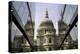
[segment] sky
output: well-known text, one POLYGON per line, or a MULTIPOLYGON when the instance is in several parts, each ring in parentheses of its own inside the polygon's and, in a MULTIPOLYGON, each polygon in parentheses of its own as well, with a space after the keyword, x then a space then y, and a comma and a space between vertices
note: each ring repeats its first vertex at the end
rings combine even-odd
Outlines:
MULTIPOLYGON (((52 20, 53 23, 56 30, 56 34, 58 34, 58 22, 61 19, 61 13, 63 11, 64 4, 48 4, 48 3, 34 3, 32 2, 30 3, 30 8, 31 8, 31 15, 32 15, 32 18, 35 21, 35 27, 36 29, 35 29, 35 33, 34 36, 36 40, 37 29, 39 28, 39 26, 43 18, 45 18, 45 14, 46 12, 45 12, 47 8, 49 19, 52 20)), ((16 2, 14 3, 14 6, 16 9, 17 10, 18 14, 20 16, 20 18, 25 26, 26 23, 29 17, 28 17, 28 10, 26 4, 24 2, 16 2)), ((67 7, 64 15, 64 19, 63 20, 64 20, 64 22, 66 22, 66 24, 69 24, 74 13, 75 13, 77 7, 76 5, 67 5, 67 7)), ((13 36, 12 40, 14 38, 15 33, 18 35, 21 35, 21 32, 16 28, 16 26, 14 25, 14 22, 12 27, 13 27, 12 30, 14 31, 12 32, 13 33, 12 36, 13 36), (16 30, 17 32, 15 32, 16 30), (16 29, 17 29, 17 30, 16 29)), ((71 34, 72 36, 71 36, 73 40, 76 40, 77 38, 76 36, 79 36, 77 35, 77 28, 74 28, 74 30, 71 31, 71 34), (73 31, 76 30, 76 32, 73 31), (75 33, 76 33, 76 34, 75 33)))

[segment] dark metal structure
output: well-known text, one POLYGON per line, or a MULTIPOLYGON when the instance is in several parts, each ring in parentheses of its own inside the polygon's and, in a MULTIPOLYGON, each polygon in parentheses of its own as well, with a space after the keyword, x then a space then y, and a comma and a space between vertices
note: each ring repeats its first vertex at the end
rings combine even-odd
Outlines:
MULTIPOLYGON (((15 24, 22 33, 23 35, 26 39, 30 45, 30 46, 32 50, 30 51, 33 51, 34 47, 33 49, 33 45, 30 40, 28 36, 25 32, 24 27, 23 29, 22 22, 21 24, 18 16, 18 20, 14 14, 16 13, 18 15, 13 6, 12 7, 12 2, 9 2, 9 33, 8 31, 9 35, 9 52, 12 52, 11 47, 11 30, 12 22, 16 23, 15 24)), ((31 12, 30 11, 29 4, 27 3, 29 10, 30 18, 31 16, 31 12)))
MULTIPOLYGON (((9 49, 8 47, 9 52, 12 52, 11 45, 11 30, 12 22, 16 23, 15 24, 21 32, 28 42, 29 43, 32 50, 30 51, 36 51, 37 50, 37 46, 34 46, 31 42, 31 41, 28 36, 25 32, 24 27, 23 29, 23 25, 15 9, 12 5, 12 1, 10 2, 9 3, 9 23, 8 21, 9 25, 9 32, 8 30, 9 36, 9 43, 8 41, 9 45, 9 49)), ((70 23, 70 26, 67 31, 67 33, 66 33, 64 38, 62 42, 61 43, 61 44, 58 49, 60 49, 62 46, 65 40, 74 26, 75 26, 78 20, 78 13, 77 15, 73 21, 71 25, 70 23)), ((28 8, 30 19, 32 23, 31 11, 30 10, 29 3, 27 1, 26 4, 28 8)), ((66 5, 64 5, 63 13, 61 13, 62 18, 63 18, 65 11, 66 5)), ((33 27, 33 26, 32 25, 32 27, 33 27)), ((34 30, 33 31, 34 33, 34 30)))
POLYGON ((59 50, 62 46, 62 45, 69 34, 72 29, 76 24, 78 20, 78 14, 68 29, 66 34, 65 35, 65 36, 59 48, 59 50))
MULTIPOLYGON (((72 29, 76 24, 78 20, 78 13, 77 16, 75 18, 74 17, 72 18, 73 19, 73 21, 71 20, 71 24, 69 25, 69 27, 62 42, 61 42, 61 44, 58 49, 60 49, 62 46, 66 38, 67 38, 67 36, 70 34, 70 32, 72 29), (73 18, 74 18, 74 19, 73 18)), ((61 16, 63 21, 63 17, 65 12, 65 9, 66 9, 66 4, 64 5, 63 12, 61 13, 61 16)), ((76 14, 74 13, 73 17, 76 14)), ((77 10, 76 10, 77 11, 77 10)))

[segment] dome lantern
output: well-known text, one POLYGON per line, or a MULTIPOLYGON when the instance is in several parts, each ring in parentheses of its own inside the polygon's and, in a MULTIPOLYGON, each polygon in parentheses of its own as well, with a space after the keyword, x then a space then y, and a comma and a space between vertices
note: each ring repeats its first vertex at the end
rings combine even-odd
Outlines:
POLYGON ((46 13, 45 18, 48 18, 48 12, 46 7, 46 13))

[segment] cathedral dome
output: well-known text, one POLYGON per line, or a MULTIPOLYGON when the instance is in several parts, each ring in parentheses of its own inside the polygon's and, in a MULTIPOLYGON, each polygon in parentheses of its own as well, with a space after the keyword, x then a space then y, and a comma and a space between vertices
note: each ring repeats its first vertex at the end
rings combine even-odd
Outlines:
POLYGON ((50 29, 54 28, 53 23, 49 18, 48 15, 48 11, 46 9, 46 14, 44 18, 42 20, 40 24, 39 30, 40 29, 50 29))
POLYGON ((48 11, 46 9, 46 14, 44 18, 42 20, 39 27, 38 31, 46 29, 47 30, 55 30, 54 27, 52 20, 49 19, 48 15, 48 11))
POLYGON ((27 20, 26 25, 25 23, 25 27, 26 31, 28 29, 34 29, 34 21, 33 20, 31 21, 32 20, 27 20))
POLYGON ((40 26, 40 27, 45 26, 53 26, 53 22, 48 18, 43 18, 45 19, 42 19, 40 26))
POLYGON ((60 21, 59 19, 58 25, 60 33, 62 30, 62 33, 65 29, 66 31, 68 27, 66 23, 61 19, 60 21))

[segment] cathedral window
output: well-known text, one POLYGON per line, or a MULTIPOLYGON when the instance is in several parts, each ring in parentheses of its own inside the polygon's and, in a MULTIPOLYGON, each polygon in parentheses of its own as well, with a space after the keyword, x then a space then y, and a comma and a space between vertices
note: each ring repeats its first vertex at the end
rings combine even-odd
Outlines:
POLYGON ((51 43, 51 38, 49 38, 49 43, 51 43))
POLYGON ((46 39, 44 39, 44 43, 46 43, 46 39))
POLYGON ((53 49, 51 48, 50 46, 49 51, 53 49))
POLYGON ((46 30, 45 28, 45 35, 48 31, 47 28, 46 30))

